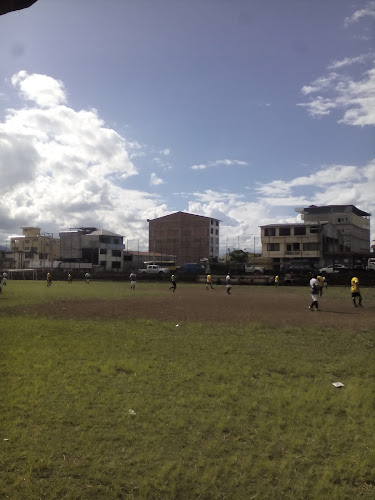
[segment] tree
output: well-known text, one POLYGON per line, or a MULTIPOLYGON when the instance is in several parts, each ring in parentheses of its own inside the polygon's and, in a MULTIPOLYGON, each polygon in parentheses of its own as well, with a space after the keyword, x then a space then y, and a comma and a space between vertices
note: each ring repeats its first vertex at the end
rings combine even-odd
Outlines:
POLYGON ((245 263, 247 262, 248 258, 248 254, 242 250, 234 250, 228 254, 228 258, 230 262, 245 263))

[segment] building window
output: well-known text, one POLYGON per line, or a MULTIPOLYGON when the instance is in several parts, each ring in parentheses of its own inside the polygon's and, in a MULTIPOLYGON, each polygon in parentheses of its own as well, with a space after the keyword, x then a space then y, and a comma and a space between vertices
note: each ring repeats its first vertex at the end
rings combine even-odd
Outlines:
POLYGON ((100 249, 100 254, 107 254, 107 249, 100 249))
POLYGON ((112 261, 112 265, 110 266, 114 269, 118 269, 121 268, 121 262, 119 261, 112 261))
POLYGON ((214 225, 214 222, 211 218, 211 225, 214 225))
POLYGON ((105 267, 106 267, 106 261, 100 261, 100 266, 105 267))
POLYGON ((216 221, 216 226, 220 225, 219 224, 219 223, 220 222, 216 221))
POLYGON ((267 246, 267 251, 280 251, 280 243, 268 243, 267 246))
POLYGON ((307 235, 306 234, 306 227, 302 226, 295 226, 294 229, 294 235, 299 236, 307 235))
POLYGON ((300 249, 300 243, 296 242, 298 243, 291 243, 286 245, 286 251, 290 252, 291 251, 299 251, 300 249))
POLYGON ((315 234, 320 232, 320 227, 318 226, 310 226, 310 234, 315 234))
POLYGON ((218 235, 218 230, 215 230, 215 235, 218 235))
POLYGON ((119 239, 115 238, 113 241, 114 244, 119 244, 119 239))
POLYGON ((213 234, 213 228, 211 228, 211 234, 213 234))
POLYGON ((276 229, 274 228, 265 228, 265 233, 264 231, 265 236, 275 236, 276 234, 276 229))
POLYGON ((311 242, 307 243, 303 243, 303 250, 306 251, 318 251, 319 249, 319 243, 317 242, 311 242))
POLYGON ((280 227, 279 230, 279 235, 282 236, 290 236, 290 227, 280 227))
POLYGON ((115 257, 121 257, 121 250, 112 250, 112 256, 115 257))

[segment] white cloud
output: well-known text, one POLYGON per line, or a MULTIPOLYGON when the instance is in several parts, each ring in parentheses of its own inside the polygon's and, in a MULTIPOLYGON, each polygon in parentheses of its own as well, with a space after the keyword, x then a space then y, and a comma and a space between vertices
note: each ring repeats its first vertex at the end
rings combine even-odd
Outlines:
POLYGON ((346 27, 352 24, 357 22, 361 19, 367 17, 375 18, 375 2, 373 1, 368 2, 368 3, 365 8, 361 9, 358 10, 353 13, 352 16, 345 18, 344 23, 346 27))
POLYGON ((370 58, 374 58, 374 53, 370 53, 368 54, 363 54, 359 56, 353 57, 347 57, 341 60, 336 60, 331 63, 328 67, 328 69, 337 69, 355 64, 363 64, 369 60, 370 58))
POLYGON ((345 76, 336 75, 334 79, 333 78, 321 79, 326 82, 320 86, 316 83, 321 80, 316 80, 311 86, 303 87, 302 91, 305 95, 309 95, 319 91, 325 91, 330 94, 328 98, 320 95, 315 98, 312 97, 309 102, 296 104, 299 106, 306 107, 310 116, 321 116, 330 114, 333 109, 343 111, 343 115, 338 121, 345 124, 358 126, 375 125, 375 67, 364 73, 361 79, 356 81, 345 76))
POLYGON ((12 83, 15 87, 19 87, 21 95, 27 100, 34 101, 38 106, 45 107, 55 106, 66 103, 66 95, 63 83, 60 81, 45 75, 35 74, 30 75, 25 71, 21 71, 12 76, 12 83))
MULTIPOLYGON (((335 72, 331 72, 316 79, 308 85, 302 86, 301 93, 309 98, 308 102, 299 103, 296 105, 306 108, 309 114, 314 117, 329 115, 334 110, 343 114, 338 118, 338 123, 357 126, 375 125, 375 65, 373 49, 371 52, 334 61, 328 65, 328 70, 341 70, 357 63, 363 64, 372 60, 366 71, 356 78, 352 75, 335 72)), ((371 0, 364 8, 356 10, 351 16, 345 19, 345 25, 348 26, 361 20, 366 17, 375 18, 375 1, 371 0)))
POLYGON ((330 73, 329 75, 320 77, 315 80, 309 85, 303 86, 301 90, 302 94, 307 95, 314 93, 323 91, 332 87, 333 83, 340 77, 337 73, 330 73))
POLYGON ((226 239, 230 247, 237 247, 239 239, 241 248, 252 248, 254 235, 256 239, 256 246, 259 251, 259 226, 271 223, 296 222, 300 221, 297 213, 295 218, 282 214, 300 206, 338 204, 352 204, 366 211, 374 213, 375 209, 375 200, 373 194, 375 190, 375 159, 362 167, 348 165, 337 165, 323 166, 311 175, 293 178, 289 181, 276 180, 266 184, 258 184, 255 189, 256 195, 247 197, 226 191, 217 192, 210 190, 190 194, 189 211, 210 217, 221 219, 221 248, 226 245, 226 239))
POLYGON ((171 152, 172 151, 168 148, 166 148, 159 153, 165 156, 169 156, 171 152))
POLYGON ((198 165, 194 165, 190 167, 193 170, 203 170, 207 168, 208 168, 208 166, 204 164, 196 164, 198 165))
POLYGON ((156 186, 164 183, 164 182, 160 177, 159 179, 155 173, 151 173, 150 180, 150 184, 154 186, 156 186))
POLYGON ((12 77, 12 84, 26 100, 33 101, 31 105, 18 109, 8 109, 3 122, 0 122, 0 161, 2 173, 0 185, 0 239, 5 239, 7 234, 19 232, 19 226, 34 225, 56 234, 63 229, 85 225, 103 227, 127 236, 140 236, 147 245, 147 218, 166 214, 166 207, 156 195, 142 191, 125 189, 124 185, 130 177, 138 174, 138 170, 128 155, 131 150, 140 153, 141 146, 134 142, 128 142, 113 129, 107 128, 95 109, 77 111, 67 106, 63 84, 45 75, 29 75, 23 71, 12 77))
POLYGON ((239 160, 227 159, 224 159, 220 160, 210 161, 205 164, 196 164, 190 167, 193 170, 203 170, 209 168, 223 166, 247 166, 248 164, 247 162, 239 160))

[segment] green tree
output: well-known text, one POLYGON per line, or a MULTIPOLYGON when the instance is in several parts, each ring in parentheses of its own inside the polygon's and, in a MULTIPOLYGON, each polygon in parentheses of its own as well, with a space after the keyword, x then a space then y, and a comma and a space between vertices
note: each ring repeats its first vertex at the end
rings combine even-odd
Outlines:
POLYGON ((230 262, 246 263, 248 259, 248 254, 242 250, 234 250, 228 254, 228 258, 230 262))

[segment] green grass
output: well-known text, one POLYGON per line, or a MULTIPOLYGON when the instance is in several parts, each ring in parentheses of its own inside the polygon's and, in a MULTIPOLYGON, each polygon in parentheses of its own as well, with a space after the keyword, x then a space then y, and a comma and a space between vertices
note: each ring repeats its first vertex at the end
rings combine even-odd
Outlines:
MULTIPOLYGON (((9 316, 1 315, 0 373, 1 377, 0 498, 23 499, 134 499, 334 499, 373 499, 375 494, 374 397, 374 332, 364 330, 359 333, 307 327, 236 326, 189 323, 177 328, 174 324, 154 320, 100 321, 55 320, 39 317, 9 316), (344 389, 335 389, 331 383, 338 380, 345 384, 344 389)), ((15 304, 61 299, 77 292, 78 296, 106 297, 131 296, 127 284, 105 283, 92 285, 55 283, 47 291, 41 283, 12 283, 1 298, 1 306, 15 304)), ((145 285, 137 293, 151 295, 157 293, 157 286, 145 285)), ((340 301, 341 291, 332 291, 340 301)), ((282 293, 297 293, 289 289, 282 293)))

